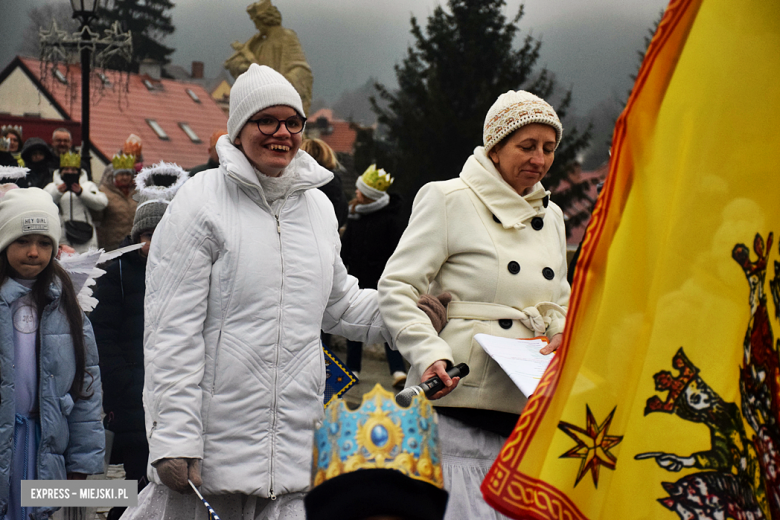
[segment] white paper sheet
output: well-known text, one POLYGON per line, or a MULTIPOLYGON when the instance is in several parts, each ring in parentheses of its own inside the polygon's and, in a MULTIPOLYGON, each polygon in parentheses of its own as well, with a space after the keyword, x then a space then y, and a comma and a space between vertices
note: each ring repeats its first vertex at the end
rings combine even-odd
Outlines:
POLYGON ((489 356, 496 361, 518 387, 525 396, 532 395, 540 381, 545 370, 553 358, 554 354, 546 355, 539 354, 539 350, 547 344, 543 339, 532 339, 526 340, 505 338, 484 334, 476 334, 475 338, 489 356))

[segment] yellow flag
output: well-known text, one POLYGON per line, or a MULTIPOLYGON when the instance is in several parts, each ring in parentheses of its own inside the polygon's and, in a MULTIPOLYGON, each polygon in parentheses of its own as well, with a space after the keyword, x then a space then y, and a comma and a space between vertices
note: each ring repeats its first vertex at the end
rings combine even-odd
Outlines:
POLYGON ((672 0, 649 48, 631 96, 615 130, 609 176, 586 237, 574 285, 564 342, 481 488, 488 503, 513 518, 556 519, 780 519, 780 365, 775 334, 780 335, 780 253, 776 237, 780 232, 780 2, 776 0, 672 0))

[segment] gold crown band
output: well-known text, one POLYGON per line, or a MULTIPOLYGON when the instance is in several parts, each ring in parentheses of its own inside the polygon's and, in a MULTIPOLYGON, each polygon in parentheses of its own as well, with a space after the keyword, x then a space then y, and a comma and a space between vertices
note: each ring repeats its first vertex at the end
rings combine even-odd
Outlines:
POLYGON ((133 170, 135 163, 135 156, 122 153, 114 155, 112 159, 112 164, 114 171, 123 170, 133 170))
POLYGON ((81 158, 80 154, 69 152, 60 155, 60 168, 75 168, 80 169, 81 165, 81 158))

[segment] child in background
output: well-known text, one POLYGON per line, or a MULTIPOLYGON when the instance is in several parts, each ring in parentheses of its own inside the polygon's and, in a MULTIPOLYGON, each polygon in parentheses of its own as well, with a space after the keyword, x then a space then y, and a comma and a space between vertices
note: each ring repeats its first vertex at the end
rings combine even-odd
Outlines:
POLYGON ((54 258, 61 232, 58 209, 48 194, 37 188, 8 190, 0 199, 0 510, 8 520, 46 519, 57 507, 21 508, 21 480, 48 480, 85 479, 88 474, 102 473, 105 438, 101 418, 101 387, 97 351, 91 326, 79 307, 69 276, 54 258))
MULTIPOLYGON (((118 246, 144 243, 141 249, 127 253, 104 268, 106 273, 97 280, 94 296, 100 302, 90 316, 99 350, 101 377, 104 387, 104 428, 114 433, 110 456, 110 464, 123 464, 127 480, 137 480, 139 493, 148 483, 146 476, 149 450, 146 434, 142 392, 144 384, 144 305, 146 264, 153 234, 178 188, 189 178, 187 172, 175 164, 160 163, 142 170, 136 179, 139 201, 130 233, 118 246)), ((125 507, 114 507, 108 513, 107 520, 116 520, 124 513, 125 507)))

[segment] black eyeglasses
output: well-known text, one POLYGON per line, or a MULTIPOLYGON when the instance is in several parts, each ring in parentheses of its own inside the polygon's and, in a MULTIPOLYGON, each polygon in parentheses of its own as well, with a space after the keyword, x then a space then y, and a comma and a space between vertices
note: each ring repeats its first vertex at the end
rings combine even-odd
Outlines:
POLYGON ((296 115, 283 120, 281 120, 269 115, 264 115, 259 118, 254 120, 250 119, 247 123, 251 122, 256 124, 259 131, 265 135, 270 136, 276 133, 283 123, 290 134, 297 134, 302 132, 305 126, 306 119, 296 115))

